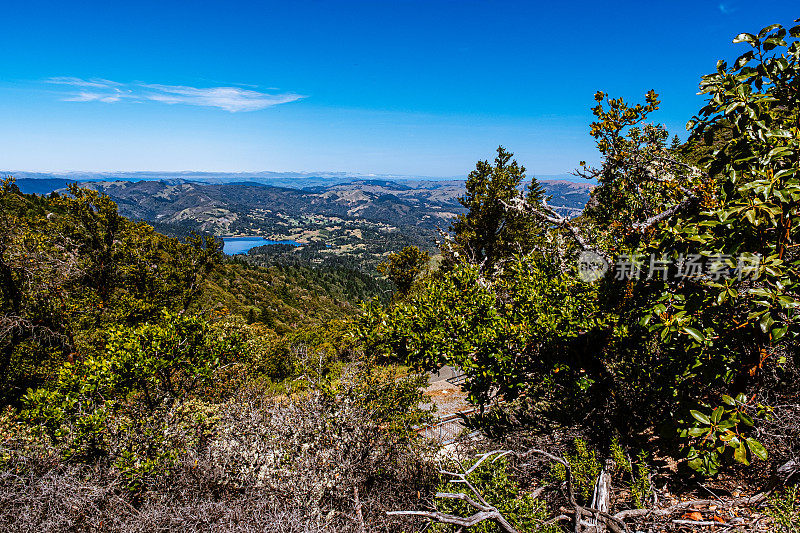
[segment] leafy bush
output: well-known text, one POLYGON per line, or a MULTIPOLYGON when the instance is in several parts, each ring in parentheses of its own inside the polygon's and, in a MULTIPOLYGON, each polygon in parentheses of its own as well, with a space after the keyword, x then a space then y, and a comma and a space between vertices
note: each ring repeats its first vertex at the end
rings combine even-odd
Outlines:
MULTIPOLYGON (((573 441, 574 452, 564 454, 564 458, 570 466, 575 493, 580 496, 588 503, 591 499, 596 481, 602 469, 602 465, 598 459, 596 451, 590 448, 583 439, 578 438, 573 441)), ((557 483, 563 483, 567 478, 567 472, 565 466, 559 463, 553 463, 551 467, 551 476, 557 483)))
MULTIPOLYGON (((737 462, 748 465, 753 458, 767 460, 767 451, 762 444, 745 432, 754 426, 753 418, 747 413, 747 397, 741 393, 734 398, 723 394, 725 404, 717 407, 707 414, 697 410, 690 411, 693 420, 691 426, 681 431, 681 435, 692 443, 688 450, 688 464, 692 469, 705 475, 715 475, 722 465, 723 458, 730 457, 737 462)), ((770 409, 762 405, 755 405, 752 410, 756 416, 765 417, 770 409)))
POLYGON ((467 376, 464 387, 473 402, 485 405, 495 393, 511 401, 543 376, 563 370, 561 375, 579 378, 580 368, 563 359, 549 357, 548 349, 563 349, 559 342, 561 337, 590 328, 598 322, 592 313, 594 288, 568 276, 550 273, 536 259, 520 259, 508 265, 507 275, 497 280, 486 279, 477 267, 461 263, 421 281, 419 289, 391 307, 384 307, 374 304, 367 307, 357 330, 370 351, 399 356, 403 363, 428 369, 449 365, 462 369, 467 376))
MULTIPOLYGON (((214 393, 215 373, 238 352, 238 337, 217 334, 207 322, 199 318, 167 314, 162 322, 131 328, 118 328, 110 331, 106 352, 101 356, 93 356, 72 364, 68 363, 63 366, 52 386, 30 391, 24 398, 25 408, 21 415, 28 423, 41 429, 54 444, 61 447, 65 456, 86 459, 109 454, 115 443, 114 435, 128 435, 133 439, 146 435, 144 442, 155 438, 153 446, 141 445, 144 452, 158 449, 175 422, 173 416, 183 400, 214 393)), ((130 456, 131 450, 125 452, 125 462, 134 463, 139 460, 130 456)), ((168 450, 163 452, 168 456, 173 453, 168 450)))

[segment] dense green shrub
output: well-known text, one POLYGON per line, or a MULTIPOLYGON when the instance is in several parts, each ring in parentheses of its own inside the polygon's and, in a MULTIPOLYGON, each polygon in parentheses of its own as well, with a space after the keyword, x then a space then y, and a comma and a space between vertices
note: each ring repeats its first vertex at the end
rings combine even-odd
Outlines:
MULTIPOLYGON (((689 124, 692 134, 686 146, 667 146, 668 133, 663 126, 646 122, 660 104, 657 93, 650 91, 642 104, 631 105, 598 91, 591 130, 602 159, 598 169, 583 163, 578 173, 598 181, 584 215, 575 221, 562 217, 543 203, 520 194, 504 199, 505 211, 489 195, 477 196, 465 218, 487 216, 493 228, 522 214, 550 225, 529 256, 518 258, 507 252, 491 259, 500 269, 483 269, 466 254, 446 269, 421 280, 406 300, 367 308, 359 331, 369 350, 433 370, 447 363, 464 370, 471 401, 482 407, 525 410, 529 416, 506 417, 546 426, 550 422, 589 425, 587 431, 600 432, 598 425, 608 425, 632 439, 654 427, 669 451, 676 452, 675 439, 700 437, 700 427, 679 435, 680 420, 700 419, 690 413, 738 394, 795 405, 798 388, 792 379, 798 362, 800 263, 800 139, 797 134, 797 87, 800 72, 800 25, 789 30, 774 24, 756 35, 742 34, 736 39, 753 47, 730 65, 720 60, 715 73, 703 77, 700 90, 710 99, 689 124), (605 275, 593 281, 585 277, 588 261, 603 266, 605 275)), ((745 463, 768 453, 753 435, 741 435, 744 424, 718 419, 720 453, 687 446, 691 467, 710 475, 718 471, 715 455, 745 463)), ((473 239, 473 229, 455 225, 455 242, 473 239)), ((491 173, 486 174, 484 188, 492 191, 491 173)), ((495 186, 502 189, 508 178, 503 174, 495 186)))
POLYGON ((106 347, 106 330, 119 326, 131 326, 158 319, 164 309, 179 313, 192 305, 200 290, 199 277, 219 259, 215 241, 191 238, 186 244, 156 233, 146 224, 133 222, 119 215, 115 204, 107 196, 72 186, 69 195, 53 195, 47 198, 21 194, 11 179, 0 182, 0 224, 4 228, 0 236, 0 327, 5 332, 0 339, 0 403, 17 403, 28 388, 36 388, 56 374, 61 363, 76 358, 96 355, 106 347))
POLYGON ((529 389, 532 374, 547 375, 561 371, 561 376, 580 374, 580 367, 562 358, 548 357, 547 349, 561 349, 561 338, 589 329, 597 323, 594 300, 595 288, 567 275, 553 274, 534 258, 524 258, 511 263, 505 276, 494 280, 485 278, 476 266, 460 263, 445 271, 441 271, 421 281, 420 288, 392 306, 370 305, 360 320, 359 331, 369 350, 401 357, 404 363, 435 369, 447 364, 462 369, 467 375, 465 387, 474 403, 485 404, 498 392, 510 400, 529 389))
POLYGON ((49 386, 30 391, 23 399, 25 407, 21 417, 39 429, 69 457, 88 458, 109 454, 114 445, 114 436, 143 434, 155 439, 154 450, 171 423, 170 419, 185 399, 214 395, 216 372, 237 355, 240 341, 236 335, 225 335, 198 317, 166 315, 162 321, 133 328, 117 328, 109 332, 107 348, 103 354, 63 365, 56 380, 49 386))

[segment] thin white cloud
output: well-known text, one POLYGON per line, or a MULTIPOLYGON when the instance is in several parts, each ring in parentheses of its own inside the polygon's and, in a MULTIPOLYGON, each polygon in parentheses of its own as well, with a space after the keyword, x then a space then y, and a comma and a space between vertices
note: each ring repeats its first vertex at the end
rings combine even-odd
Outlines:
POLYGON ((46 80, 48 83, 73 86, 78 87, 105 88, 120 87, 122 84, 108 80, 95 78, 86 80, 74 77, 51 77, 46 80))
POLYGON ((97 102, 112 103, 124 100, 143 102, 151 101, 174 105, 178 104, 217 108, 230 112, 255 111, 281 104, 296 101, 305 97, 292 93, 269 93, 234 87, 216 87, 204 88, 140 83, 126 84, 100 79, 91 79, 87 80, 71 77, 59 77, 46 80, 48 83, 68 86, 74 89, 61 96, 64 101, 79 102, 97 102))
POLYGON ((154 92, 144 95, 145 99, 171 104, 181 104, 213 107, 217 107, 232 112, 261 110, 273 106, 298 100, 303 97, 294 93, 271 94, 231 87, 198 88, 183 86, 151 85, 142 85, 154 92))
POLYGON ((119 101, 123 98, 123 95, 106 94, 98 93, 94 93, 86 91, 82 91, 78 93, 70 96, 63 97, 63 101, 80 102, 89 102, 96 101, 108 103, 111 103, 119 101))

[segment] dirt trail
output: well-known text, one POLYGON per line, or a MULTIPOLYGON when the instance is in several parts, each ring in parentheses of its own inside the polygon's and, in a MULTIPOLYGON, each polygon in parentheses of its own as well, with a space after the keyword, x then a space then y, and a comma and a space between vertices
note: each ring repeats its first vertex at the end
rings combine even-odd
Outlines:
POLYGON ((445 367, 437 373, 430 374, 428 387, 425 388, 424 395, 429 399, 429 403, 422 405, 426 409, 430 404, 435 404, 437 409, 436 416, 440 418, 469 409, 470 407, 466 400, 466 395, 460 386, 452 384, 446 380, 453 377, 454 373, 452 369, 445 367))

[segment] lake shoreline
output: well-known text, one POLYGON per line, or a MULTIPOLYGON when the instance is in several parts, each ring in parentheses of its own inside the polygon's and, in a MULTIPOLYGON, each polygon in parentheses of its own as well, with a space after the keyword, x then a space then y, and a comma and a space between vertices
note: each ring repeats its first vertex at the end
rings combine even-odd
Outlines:
POLYGON ((223 241, 223 246, 222 250, 224 254, 231 256, 244 254, 248 253, 250 249, 261 246, 276 245, 290 245, 296 247, 305 245, 297 241, 287 239, 283 240, 273 240, 258 236, 238 236, 236 237, 220 237, 223 241))

